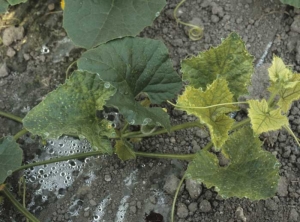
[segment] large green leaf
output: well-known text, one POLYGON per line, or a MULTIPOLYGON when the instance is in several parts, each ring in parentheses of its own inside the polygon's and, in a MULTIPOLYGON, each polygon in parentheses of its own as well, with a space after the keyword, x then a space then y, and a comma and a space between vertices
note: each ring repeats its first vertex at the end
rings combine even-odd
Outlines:
POLYGON ((282 3, 287 4, 288 4, 297 8, 300 8, 300 0, 280 0, 282 3))
MULTIPOLYGON (((111 84, 118 89, 119 97, 114 99, 118 103, 113 105, 118 106, 120 110, 123 101, 133 100, 142 94, 148 96, 152 104, 159 104, 167 100, 174 98, 180 90, 182 86, 182 82, 179 76, 173 69, 171 60, 169 59, 168 50, 162 42, 155 40, 139 38, 132 38, 128 37, 123 39, 115 40, 84 53, 78 62, 78 68, 84 70, 95 73, 98 73, 103 80, 111 84)), ((151 118, 145 110, 138 118, 142 119, 151 118)), ((160 122, 164 125, 160 119, 153 119, 154 122, 160 122)), ((122 113, 128 119, 129 117, 122 113)), ((126 105, 124 101, 124 106, 126 105)))
POLYGON ((27 0, 7 0, 7 1, 10 5, 14 5, 22 3, 27 2, 27 0))
POLYGON ((12 172, 21 166, 23 153, 19 146, 15 141, 13 137, 9 136, 0 139, 0 184, 2 184, 6 179, 6 178, 12 174, 12 172))
POLYGON ((198 117, 202 123, 207 124, 211 134, 212 141, 217 149, 221 147, 228 138, 228 132, 231 128, 234 122, 234 120, 225 114, 237 110, 237 108, 230 104, 233 100, 233 94, 228 90, 228 85, 225 79, 216 79, 212 84, 208 86, 206 91, 204 92, 200 89, 196 89, 190 86, 186 87, 184 92, 178 99, 177 103, 178 109, 186 110, 188 114, 192 114, 198 117), (214 106, 222 103, 227 103, 226 105, 214 106), (214 107, 205 108, 209 106, 213 106, 214 107))
POLYGON ((103 151, 103 152, 112 153, 110 142, 107 137, 111 135, 114 129, 110 128, 110 123, 106 120, 101 120, 96 117, 96 110, 101 110, 107 99, 109 99, 115 92, 114 87, 105 85, 98 75, 85 72, 76 71, 72 75, 66 82, 66 83, 60 86, 54 91, 48 94, 44 100, 30 111, 23 120, 24 127, 30 131, 31 133, 39 135, 45 138, 57 138, 63 134, 74 134, 80 137, 85 137, 92 145, 95 149, 103 151))
POLYGON ((166 4, 165 0, 86 0, 65 0, 65 8, 63 18, 63 25, 67 32, 69 37, 72 39, 75 44, 85 48, 91 48, 106 42, 110 40, 127 36, 135 36, 141 32, 145 26, 150 26, 152 22, 159 14, 162 9, 166 4))
POLYGON ((261 148, 261 141, 256 137, 254 137, 251 129, 247 127, 233 133, 222 148, 222 152, 230 161, 229 165, 225 167, 220 167, 217 156, 205 150, 197 152, 195 159, 189 164, 187 171, 187 176, 202 182, 209 188, 214 186, 216 191, 224 198, 235 197, 241 198, 246 197, 252 200, 266 199, 275 195, 279 178, 279 168, 280 164, 272 154, 262 149, 261 148))
POLYGON ((0 0, 0 13, 5 13, 7 9, 9 4, 8 5, 7 1, 3 0, 0 0))
POLYGON ((182 61, 182 65, 183 79, 190 81, 190 85, 194 86, 196 88, 202 87, 205 91, 207 84, 211 84, 216 78, 224 78, 228 81, 230 90, 234 95, 235 98, 237 98, 241 95, 247 93, 247 87, 250 81, 253 70, 253 57, 248 53, 242 40, 237 33, 232 33, 217 47, 201 53, 197 56, 186 59, 182 61))

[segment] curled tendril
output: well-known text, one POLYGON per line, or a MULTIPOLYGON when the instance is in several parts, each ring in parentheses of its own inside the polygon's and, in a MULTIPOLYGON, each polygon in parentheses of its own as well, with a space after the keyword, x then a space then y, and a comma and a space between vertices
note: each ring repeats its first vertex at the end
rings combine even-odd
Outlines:
POLYGON ((203 28, 199 26, 188 23, 183 22, 177 17, 177 13, 179 8, 186 0, 182 0, 176 7, 174 10, 173 14, 176 21, 176 22, 186 26, 190 27, 188 34, 190 39, 196 41, 196 40, 200 40, 203 36, 203 28))
POLYGON ((157 128, 155 125, 153 128, 148 127, 150 126, 145 125, 141 125, 140 132, 141 130, 142 134, 147 135, 149 135, 153 133, 157 128))

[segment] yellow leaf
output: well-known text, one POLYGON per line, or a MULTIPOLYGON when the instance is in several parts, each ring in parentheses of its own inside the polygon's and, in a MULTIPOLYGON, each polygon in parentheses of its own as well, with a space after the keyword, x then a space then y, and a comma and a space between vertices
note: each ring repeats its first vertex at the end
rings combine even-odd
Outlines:
POLYGON ((293 74, 291 70, 286 67, 281 58, 274 56, 272 64, 272 66, 268 69, 269 73, 270 80, 273 82, 286 82, 291 78, 293 74))
POLYGON ((294 100, 298 100, 300 97, 300 75, 298 74, 294 74, 291 70, 287 68, 281 59, 277 57, 275 57, 274 56, 272 65, 269 69, 269 74, 271 81, 271 85, 268 90, 273 94, 275 95, 279 95, 279 100, 277 104, 282 110, 286 114, 290 108, 291 105, 294 100))
POLYGON ((187 86, 185 92, 178 99, 178 108, 187 111, 188 114, 192 114, 198 117, 201 122, 205 123, 208 127, 210 131, 212 141, 216 148, 220 148, 228 138, 228 132, 231 128, 234 122, 234 120, 224 114, 237 110, 237 108, 231 104, 206 108, 205 107, 219 104, 224 103, 233 103, 233 94, 229 90, 228 85, 226 80, 221 78, 215 80, 212 84, 208 86, 206 91, 203 92, 201 89, 196 89, 190 86, 187 86))
POLYGON ((283 88, 278 91, 278 90, 275 86, 271 86, 269 89, 270 92, 274 92, 276 91, 279 96, 279 100, 277 103, 284 113, 287 113, 289 110, 293 101, 300 99, 300 82, 292 82, 294 83, 292 88, 283 88))
POLYGON ((273 130, 277 130, 288 124, 288 120, 287 117, 281 114, 282 110, 280 108, 272 110, 270 110, 267 102, 264 98, 262 101, 252 100, 247 101, 249 102, 250 109, 248 109, 249 113, 248 115, 250 118, 252 126, 254 133, 259 134, 265 132, 267 132, 273 130))

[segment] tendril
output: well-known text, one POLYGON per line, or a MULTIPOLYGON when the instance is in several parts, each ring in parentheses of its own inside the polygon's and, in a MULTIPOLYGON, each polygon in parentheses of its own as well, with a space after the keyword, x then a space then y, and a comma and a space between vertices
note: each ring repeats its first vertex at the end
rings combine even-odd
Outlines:
POLYGON ((194 41, 200 40, 203 36, 203 28, 199 26, 188 23, 183 22, 177 17, 177 13, 179 8, 186 0, 182 0, 176 7, 174 10, 173 14, 176 21, 176 22, 186 26, 190 27, 188 34, 190 39, 194 41))

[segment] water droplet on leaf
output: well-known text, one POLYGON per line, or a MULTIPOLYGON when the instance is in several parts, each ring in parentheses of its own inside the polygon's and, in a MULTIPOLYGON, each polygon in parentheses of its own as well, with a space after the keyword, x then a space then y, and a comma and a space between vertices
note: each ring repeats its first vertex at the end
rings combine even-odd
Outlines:
POLYGON ((12 170, 8 170, 7 172, 7 176, 13 175, 12 174, 12 170))
POLYGON ((156 12, 155 16, 158 17, 160 14, 160 12, 156 12))
POLYGON ((105 82, 104 85, 105 88, 110 88, 110 83, 109 82, 105 82))

